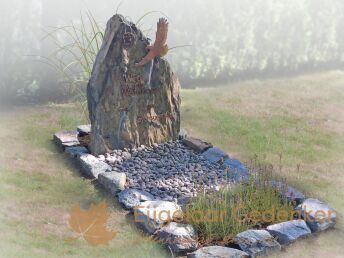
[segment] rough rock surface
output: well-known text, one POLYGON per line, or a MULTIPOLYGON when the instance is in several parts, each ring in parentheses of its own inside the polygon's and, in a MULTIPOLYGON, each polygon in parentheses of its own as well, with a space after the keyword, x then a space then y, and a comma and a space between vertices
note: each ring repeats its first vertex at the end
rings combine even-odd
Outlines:
POLYGON ((199 243, 195 240, 197 236, 194 228, 190 225, 177 223, 175 222, 171 222, 166 226, 156 231, 155 236, 158 241, 162 243, 166 244, 171 248, 172 252, 178 254, 187 252, 191 252, 196 251, 199 243))
POLYGON ((55 133, 53 137, 56 144, 62 148, 79 146, 80 144, 79 140, 78 139, 78 132, 76 131, 63 131, 55 133))
POLYGON ((141 190, 133 189, 126 189, 122 191, 121 191, 118 196, 119 200, 120 203, 124 205, 127 209, 132 209, 137 206, 139 206, 142 202, 147 201, 152 201, 154 200, 154 196, 147 192, 141 190))
POLYGON ((276 224, 268 226, 267 230, 271 235, 275 237, 278 242, 283 245, 287 245, 295 241, 300 238, 305 237, 311 234, 311 231, 307 225, 304 220, 292 220, 294 221, 289 221, 276 224))
POLYGON ((125 189, 126 177, 127 176, 123 173, 111 172, 107 172, 103 173, 100 173, 98 177, 99 183, 103 185, 105 189, 109 191, 110 193, 115 195, 116 194, 121 191, 125 189))
POLYGON ((237 249, 224 247, 220 246, 211 246, 207 247, 204 247, 192 253, 187 256, 189 258, 248 258, 249 256, 248 254, 244 252, 237 249))
POLYGON ((116 150, 105 156, 101 155, 98 159, 103 160, 112 166, 112 171, 121 172, 127 174, 127 187, 143 190, 151 193, 155 198, 170 201, 184 197, 194 197, 201 183, 206 190, 221 184, 233 184, 232 177, 233 173, 230 171, 226 174, 225 168, 220 164, 210 162, 206 160, 198 153, 178 141, 161 144, 155 144, 151 147, 142 146, 133 150, 116 150))
POLYGON ((303 218, 305 219, 307 224, 313 232, 322 231, 332 227, 336 224, 337 214, 335 210, 327 204, 317 199, 311 198, 307 199, 301 204, 297 208, 297 210, 300 210, 303 218))
POLYGON ((142 228, 148 232, 148 233, 153 234, 154 232, 175 219, 180 219, 182 212, 181 207, 175 203, 171 202, 163 201, 147 201, 142 203, 134 209, 135 222, 142 226, 142 228))
POLYGON ((235 238, 235 241, 240 247, 244 252, 246 252, 253 257, 255 257, 261 255, 266 255, 273 251, 277 250, 281 250, 281 246, 268 231, 264 230, 248 230, 238 234, 235 238))
POLYGON ((105 172, 110 171, 111 171, 111 166, 110 166, 104 162, 101 161, 92 155, 88 154, 85 154, 78 157, 82 173, 91 178, 98 178, 98 175, 105 172))
POLYGON ((104 154, 110 150, 137 147, 143 144, 148 145, 165 142, 178 139, 180 127, 180 85, 177 78, 172 71, 167 61, 158 57, 144 66, 135 65, 148 53, 149 41, 135 25, 120 15, 115 15, 108 21, 102 45, 96 59, 87 89, 89 113, 92 126, 92 134, 90 148, 93 154, 104 154))

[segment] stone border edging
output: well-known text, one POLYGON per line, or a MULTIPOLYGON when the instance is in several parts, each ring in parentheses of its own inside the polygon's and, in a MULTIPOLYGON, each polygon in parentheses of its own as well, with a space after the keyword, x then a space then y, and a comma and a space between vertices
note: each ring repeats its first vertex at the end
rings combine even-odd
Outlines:
MULTIPOLYGON (((124 173, 110 171, 111 167, 106 163, 89 154, 87 149, 80 144, 78 136, 83 137, 90 133, 90 125, 78 126, 77 131, 63 131, 55 133, 53 138, 55 143, 76 160, 84 177, 95 179, 112 195, 117 196, 120 203, 140 219, 136 223, 146 232, 156 237, 157 241, 167 245, 177 254, 186 254, 190 258, 210 258, 215 256, 224 257, 255 257, 259 255, 266 255, 300 239, 335 226, 338 215, 336 211, 327 204, 316 199, 308 198, 296 189, 289 186, 284 197, 297 200, 300 204, 294 209, 301 212, 302 220, 293 220, 271 225, 265 230, 247 230, 236 235, 235 240, 242 250, 219 246, 211 246, 198 249, 200 245, 196 240, 196 235, 193 226, 170 221, 166 226, 166 217, 181 211, 181 207, 177 204, 172 202, 156 200, 150 193, 136 189, 125 189, 126 177, 124 173), (326 213, 330 219, 326 220, 326 213), (160 210, 160 214, 155 213, 160 210), (317 216, 321 219, 316 220, 317 216)), ((221 162, 225 166, 235 171, 235 178, 239 181, 249 176, 247 167, 237 159, 232 159, 220 149, 202 140, 187 136, 185 129, 181 138, 185 144, 199 153, 210 162, 221 162)), ((277 188, 282 182, 274 182, 277 188)))

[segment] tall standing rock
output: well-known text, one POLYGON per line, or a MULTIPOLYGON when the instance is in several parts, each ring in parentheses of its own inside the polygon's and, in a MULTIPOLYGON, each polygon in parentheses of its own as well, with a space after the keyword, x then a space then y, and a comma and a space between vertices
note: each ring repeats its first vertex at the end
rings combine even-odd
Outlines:
POLYGON ((113 149, 132 148, 142 145, 149 145, 178 139, 180 127, 180 85, 178 79, 172 71, 168 62, 162 58, 158 57, 143 66, 136 65, 148 52, 149 41, 137 27, 120 15, 115 15, 108 21, 102 45, 95 61, 92 73, 87 89, 87 94, 89 113, 92 126, 92 131, 90 147, 92 153, 96 155, 101 154, 113 149))

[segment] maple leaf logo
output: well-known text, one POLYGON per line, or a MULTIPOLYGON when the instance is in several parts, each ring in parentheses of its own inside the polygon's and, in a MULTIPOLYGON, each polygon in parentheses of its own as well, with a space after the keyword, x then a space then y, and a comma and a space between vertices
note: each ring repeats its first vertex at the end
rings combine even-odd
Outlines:
POLYGON ((92 246, 98 246, 96 245, 106 244, 116 236, 116 232, 112 232, 107 230, 106 226, 109 216, 107 209, 107 205, 105 200, 97 205, 93 204, 91 206, 88 210, 81 210, 79 203, 71 208, 70 215, 69 224, 72 229, 80 235, 75 239, 83 238, 86 242, 92 246))

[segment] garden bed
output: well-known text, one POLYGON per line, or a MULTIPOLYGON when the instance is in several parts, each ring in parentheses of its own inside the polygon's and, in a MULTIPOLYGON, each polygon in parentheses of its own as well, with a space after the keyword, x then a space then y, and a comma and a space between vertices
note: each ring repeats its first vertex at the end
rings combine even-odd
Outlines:
POLYGON ((279 250, 293 242, 317 232, 325 230, 334 226, 337 218, 337 212, 325 203, 316 199, 308 198, 282 180, 273 179, 270 169, 249 168, 237 160, 231 158, 224 152, 201 140, 184 136, 178 141, 158 145, 144 146, 134 149, 115 150, 111 153, 96 157, 88 153, 88 149, 79 142, 80 136, 84 139, 91 132, 80 126, 77 132, 59 132, 54 135, 55 142, 80 163, 82 173, 88 177, 98 179, 99 183, 112 194, 118 196, 119 201, 124 207, 133 211, 135 221, 142 229, 167 246, 176 255, 188 255, 188 257, 253 257, 279 250))

